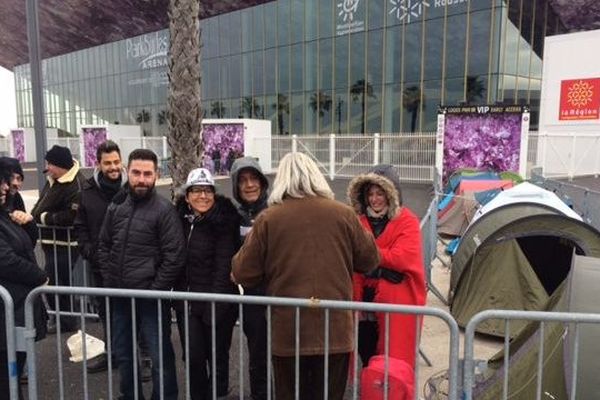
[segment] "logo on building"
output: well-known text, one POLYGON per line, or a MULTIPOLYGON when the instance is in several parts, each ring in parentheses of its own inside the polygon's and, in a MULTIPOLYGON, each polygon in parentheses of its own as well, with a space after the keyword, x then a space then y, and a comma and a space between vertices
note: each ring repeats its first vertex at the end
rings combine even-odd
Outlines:
POLYGON ((360 20, 357 18, 358 8, 360 0, 342 0, 337 3, 338 13, 338 23, 336 27, 336 34, 341 35, 363 31, 365 27, 364 20, 360 20))
POLYGON ((600 119, 600 78, 591 78, 589 79, 563 80, 561 84, 559 120, 593 120, 600 119))
POLYGON ((390 0, 392 7, 389 12, 389 14, 394 14, 398 20, 409 23, 414 19, 418 18, 422 15, 424 8, 430 6, 428 2, 424 0, 390 0))
POLYGON ((344 0, 337 4, 337 8, 340 9, 338 16, 343 18, 343 22, 352 22, 354 18, 354 15, 357 11, 360 0, 344 0))
POLYGON ((168 58, 167 58, 169 43, 168 37, 166 32, 155 32, 157 33, 147 34, 126 40, 126 55, 128 59, 133 59, 137 61, 141 69, 163 68, 168 66, 168 58))

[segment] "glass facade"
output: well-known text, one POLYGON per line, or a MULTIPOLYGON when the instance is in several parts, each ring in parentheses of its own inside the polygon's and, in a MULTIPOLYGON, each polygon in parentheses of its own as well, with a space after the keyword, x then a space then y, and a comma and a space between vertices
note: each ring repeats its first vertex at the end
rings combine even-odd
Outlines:
MULTIPOLYGON (((203 110, 206 118, 263 118, 272 120, 273 134, 324 134, 391 133, 435 130, 438 105, 498 103, 509 104, 529 104, 532 109, 532 127, 537 126, 544 37, 566 31, 545 0, 278 0, 201 21, 201 81, 203 110)), ((141 125, 146 135, 166 135, 167 67, 168 31, 164 30, 44 60, 42 67, 47 124, 75 135, 80 124, 116 123, 141 125)), ((15 68, 18 120, 19 126, 31 126, 33 122, 28 64, 15 68)))

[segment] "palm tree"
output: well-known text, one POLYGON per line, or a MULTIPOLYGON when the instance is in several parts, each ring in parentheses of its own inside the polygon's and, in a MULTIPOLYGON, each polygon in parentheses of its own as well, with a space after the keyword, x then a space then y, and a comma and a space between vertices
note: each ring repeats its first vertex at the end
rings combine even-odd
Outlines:
POLYGON ((289 105, 289 101, 287 96, 283 94, 278 94, 276 103, 271 104, 272 109, 277 110, 278 127, 278 131, 280 135, 284 135, 284 114, 289 114, 290 110, 289 105))
POLYGON ((136 118, 136 122, 141 123, 146 123, 150 121, 151 117, 150 113, 147 110, 143 109, 137 114, 136 118))
POLYGON ((211 103, 211 115, 216 117, 217 118, 222 118, 224 117, 226 112, 226 108, 222 102, 220 101, 215 101, 211 103))
POLYGON ((361 129, 363 133, 366 131, 365 120, 366 115, 365 114, 365 97, 376 98, 373 88, 372 84, 371 84, 363 79, 359 79, 352 85, 350 89, 350 93, 352 97, 352 101, 355 102, 360 99, 361 103, 361 129))
POLYGON ((414 132, 416 129, 417 117, 418 113, 421 103, 421 89, 417 86, 407 86, 403 91, 402 102, 403 106, 411 115, 411 132, 414 132))
POLYGON ((168 118, 168 114, 166 110, 162 110, 158 113, 157 118, 158 116, 158 123, 159 125, 163 125, 166 123, 167 123, 168 118))
POLYGON ((198 166, 202 150, 201 133, 202 114, 201 107, 200 74, 200 47, 199 0, 170 0, 168 9, 170 41, 168 75, 169 79, 168 108, 167 113, 168 119, 168 143, 171 149, 171 157, 169 168, 172 179, 171 192, 185 182, 189 171, 198 166))
POLYGON ((466 100, 467 104, 472 104, 478 99, 482 99, 485 91, 485 85, 481 79, 481 77, 475 76, 467 76, 466 85, 466 100))
POLYGON ((261 115, 261 108, 256 99, 252 98, 251 95, 243 98, 241 103, 241 107, 244 113, 248 118, 252 118, 253 116, 257 118, 261 115))
POLYGON ((329 112, 331 108, 332 104, 332 100, 331 96, 327 93, 323 91, 317 91, 312 94, 310 98, 309 105, 313 112, 318 114, 320 118, 324 117, 326 111, 329 112))

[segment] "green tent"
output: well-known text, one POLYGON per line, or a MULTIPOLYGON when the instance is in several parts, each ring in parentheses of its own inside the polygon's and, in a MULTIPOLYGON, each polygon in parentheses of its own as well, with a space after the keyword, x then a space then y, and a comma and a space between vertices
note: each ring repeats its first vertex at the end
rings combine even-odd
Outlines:
MULTIPOLYGON (((596 324, 581 324, 578 330, 573 329, 573 325, 556 322, 544 322, 541 392, 543 399, 568 399, 574 382, 576 386, 576 399, 600 399, 600 382, 597 378, 600 373, 600 347, 596 345, 600 332, 600 326, 596 324), (579 339, 577 357, 574 357, 574 341, 576 335, 579 339), (571 381, 574 365, 577 369, 576 382, 571 381)), ((504 364, 508 363, 507 390, 507 398, 514 400, 526 400, 535 399, 537 394, 539 353, 542 331, 540 322, 529 322, 510 343, 509 356, 505 357, 504 349, 487 361, 487 369, 475 379, 473 390, 473 400, 493 400, 502 398, 504 387, 504 364)), ((598 313, 599 309, 596 293, 600 279, 600 259, 575 256, 572 269, 565 281, 557 288, 543 308, 543 311, 576 312, 598 313)))
MULTIPOLYGON (((568 216, 555 207, 533 202, 524 201, 509 203, 492 209, 479 217, 466 231, 452 261, 450 289, 450 310, 460 326, 464 327, 475 313, 488 309, 527 310, 543 310, 551 297, 567 276, 571 267, 573 253, 593 257, 600 257, 600 232, 584 222, 568 216)), ((498 321, 488 321, 478 327, 478 332, 498 336, 504 336, 504 324, 498 321)), ((515 321, 511 326, 510 334, 513 338, 526 323, 515 321)))

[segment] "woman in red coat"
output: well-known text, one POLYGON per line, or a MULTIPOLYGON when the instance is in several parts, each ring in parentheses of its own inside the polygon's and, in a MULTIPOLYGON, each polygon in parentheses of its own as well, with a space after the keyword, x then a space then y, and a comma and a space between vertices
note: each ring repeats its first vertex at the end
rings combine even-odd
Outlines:
MULTIPOLYGON (((380 165, 375 167, 368 173, 357 176, 351 182, 348 189, 349 200, 359 215, 362 225, 375 236, 381 262, 379 266, 374 272, 367 274, 354 273, 353 280, 354 290, 353 297, 355 301, 409 305, 424 305, 426 301, 426 289, 419 220, 412 211, 402 205, 398 174, 391 165, 380 165)), ((414 368, 417 333, 417 317, 405 314, 389 313, 389 356, 405 361, 414 368)), ((372 355, 385 354, 385 313, 364 313, 359 324, 359 336, 358 349, 363 365, 366 366, 372 355)))

